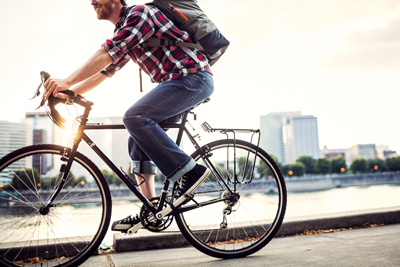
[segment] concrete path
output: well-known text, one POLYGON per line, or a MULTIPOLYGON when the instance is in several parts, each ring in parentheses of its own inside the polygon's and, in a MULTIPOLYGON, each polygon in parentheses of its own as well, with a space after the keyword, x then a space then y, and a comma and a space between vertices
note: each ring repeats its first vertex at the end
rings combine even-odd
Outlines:
POLYGON ((231 267, 260 266, 321 266, 325 267, 334 266, 400 266, 400 224, 392 225, 322 234, 290 237, 276 238, 260 251, 246 258, 223 260, 210 257, 192 248, 184 248, 140 251, 134 252, 112 253, 108 255, 93 256, 81 266, 88 267, 106 267, 110 266, 125 267, 142 266, 146 267, 159 266, 184 266, 197 267, 201 266, 214 267, 220 267, 227 266, 231 267))

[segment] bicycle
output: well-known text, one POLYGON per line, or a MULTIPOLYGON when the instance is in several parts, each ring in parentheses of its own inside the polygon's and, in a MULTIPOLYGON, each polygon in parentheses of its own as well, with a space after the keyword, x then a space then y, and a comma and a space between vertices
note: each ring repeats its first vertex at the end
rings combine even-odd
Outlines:
MULTIPOLYGON (((226 135, 226 139, 219 140, 200 146, 186 125, 192 110, 186 111, 181 122, 161 125, 166 129, 178 129, 176 142, 180 146, 184 133, 196 149, 192 156, 197 162, 210 168, 211 173, 203 184, 179 206, 173 207, 171 203, 174 198, 174 187, 166 178, 160 195, 155 199, 146 199, 138 189, 138 184, 114 164, 89 137, 84 131, 91 130, 125 129, 124 125, 106 125, 89 123, 88 118, 93 103, 70 91, 64 91, 69 100, 51 97, 47 101, 48 115, 57 126, 63 128, 65 121, 56 108, 56 104, 77 105, 83 108, 83 113, 78 118, 79 126, 71 147, 49 144, 27 146, 10 153, 0 160, 0 177, 10 181, 0 187, 0 266, 78 266, 90 257, 98 248, 108 229, 111 215, 111 197, 109 188, 103 175, 99 169, 92 161, 76 150, 83 139, 143 204, 140 211, 141 222, 128 230, 128 234, 132 234, 143 228, 153 232, 163 232, 169 227, 174 219, 181 233, 195 248, 210 256, 221 258, 234 258, 247 256, 263 248, 277 233, 282 223, 286 207, 286 187, 282 174, 274 160, 263 150, 259 147, 260 130, 244 129, 221 129, 213 128, 207 123, 202 123, 202 128, 209 133, 218 132, 226 135), (237 139, 236 134, 251 134, 250 142, 237 139), (85 208, 88 204, 94 207, 89 215, 85 208), (252 140, 258 135, 255 145, 252 140)), ((41 72, 42 83, 37 90, 36 96, 40 95, 40 88, 49 76, 46 72, 41 72)), ((43 96, 40 106, 46 105, 43 96)))

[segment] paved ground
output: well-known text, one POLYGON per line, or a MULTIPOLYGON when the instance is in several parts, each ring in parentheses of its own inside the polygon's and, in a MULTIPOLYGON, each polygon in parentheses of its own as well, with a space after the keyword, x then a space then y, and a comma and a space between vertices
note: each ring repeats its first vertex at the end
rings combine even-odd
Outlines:
POLYGON ((238 266, 242 267, 249 266, 322 266, 326 267, 333 266, 400 266, 400 224, 385 226, 314 235, 279 238, 274 239, 262 250, 246 258, 227 260, 216 259, 208 256, 192 248, 186 248, 155 250, 150 250, 135 252, 114 253, 106 255, 93 256, 81 266, 88 267, 103 267, 114 266, 118 267, 143 266, 147 267, 158 266, 189 266, 194 267, 205 266, 209 267, 238 266))

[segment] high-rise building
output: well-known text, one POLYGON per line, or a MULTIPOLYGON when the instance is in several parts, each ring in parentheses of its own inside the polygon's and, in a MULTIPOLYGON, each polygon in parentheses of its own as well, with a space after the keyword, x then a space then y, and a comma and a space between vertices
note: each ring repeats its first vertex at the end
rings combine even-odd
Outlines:
POLYGON ((276 157, 281 164, 290 164, 295 162, 299 157, 304 155, 312 157, 316 159, 320 158, 320 154, 319 143, 317 118, 310 115, 306 116, 302 115, 300 111, 290 112, 270 113, 260 118, 261 137, 260 146, 270 154, 276 157))
POLYGON ((264 116, 260 116, 260 128, 261 134, 260 147, 262 148, 270 154, 276 157, 280 163, 285 163, 285 151, 283 139, 283 133, 282 129, 287 117, 292 116, 300 116, 302 112, 296 111, 294 112, 284 112, 270 113, 264 116))
POLYGON ((22 120, 22 122, 31 125, 32 128, 34 132, 33 135, 33 144, 50 144, 54 143, 54 128, 56 127, 45 112, 29 112, 25 114, 25 119, 22 120))
POLYGON ((318 132, 318 127, 317 118, 311 115, 304 116, 289 116, 286 120, 283 126, 283 132, 285 152, 285 163, 288 164, 294 163, 300 156, 309 156, 315 159, 321 158, 320 157, 319 139, 318 132))
MULTIPOLYGON (((17 123, 5 121, 0 121, 0 158, 4 157, 7 154, 13 151, 22 147, 27 146, 32 144, 32 129, 29 124, 21 123, 17 123)), ((9 176, 3 174, 0 178, 0 185, 9 182, 12 178, 12 170, 9 170, 9 176)), ((28 167, 30 163, 26 162, 22 162, 22 166, 19 167, 24 167, 24 163, 28 167)))

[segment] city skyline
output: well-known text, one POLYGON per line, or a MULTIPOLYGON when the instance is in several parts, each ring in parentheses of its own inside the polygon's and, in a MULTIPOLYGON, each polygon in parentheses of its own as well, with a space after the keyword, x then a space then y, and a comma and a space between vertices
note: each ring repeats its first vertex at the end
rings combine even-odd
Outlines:
MULTIPOLYGON (((400 151, 400 126, 388 119, 398 113, 397 100, 400 96, 397 57, 397 27, 400 22, 400 3, 388 0, 378 1, 316 1, 308 0, 299 2, 294 0, 251 2, 247 6, 236 0, 203 0, 198 3, 214 21, 231 43, 226 53, 213 68, 216 90, 209 103, 196 108, 200 122, 206 121, 215 127, 257 128, 260 116, 273 112, 300 110, 305 114, 312 114, 319 119, 320 147, 326 146, 331 149, 349 147, 357 143, 387 144, 392 150, 400 151)), ((8 40, 2 43, 1 55, 6 63, 1 66, 2 77, 0 87, 3 96, 0 107, 0 120, 20 121, 26 112, 34 111, 39 101, 29 101, 39 82, 39 72, 44 69, 57 78, 65 77, 82 64, 113 32, 113 25, 106 21, 98 22, 90 2, 77 0, 65 1, 42 0, 40 11, 31 12, 37 8, 36 2, 23 0, 18 2, 7 1, 0 12, 0 34, 8 40), (15 14, 24 17, 24 21, 15 20, 15 14), (12 27, 8 26, 11 20, 16 24, 12 27), (24 29, 23 36, 16 29, 24 29), (33 40, 27 43, 24 39, 33 40)), ((140 96, 138 84, 138 67, 131 61, 126 67, 86 97, 95 103, 92 114, 97 117, 121 116, 140 96)), ((144 89, 147 93, 153 86, 144 75, 144 89)), ((127 0, 128 4, 144 3, 145 1, 127 0)))

